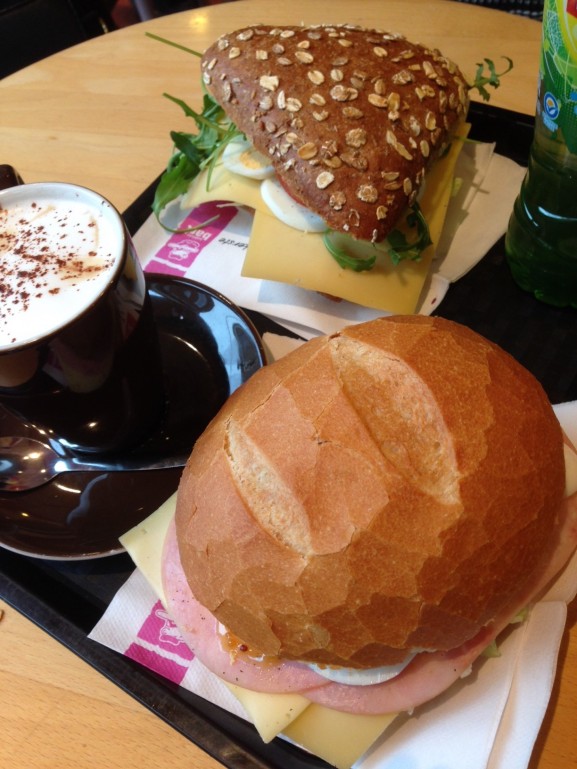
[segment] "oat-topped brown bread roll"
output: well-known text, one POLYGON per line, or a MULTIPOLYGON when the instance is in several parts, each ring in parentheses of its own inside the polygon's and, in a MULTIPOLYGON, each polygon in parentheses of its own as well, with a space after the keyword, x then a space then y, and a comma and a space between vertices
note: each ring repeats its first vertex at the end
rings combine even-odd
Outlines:
POLYGON ((402 212, 414 201, 428 166, 446 145, 459 121, 463 120, 468 106, 467 85, 457 66, 440 53, 387 32, 348 26, 289 26, 280 28, 253 26, 223 36, 206 51, 202 60, 203 78, 207 88, 232 120, 260 152, 271 158, 280 179, 290 194, 325 220, 329 227, 364 240, 381 241, 395 227, 402 212))

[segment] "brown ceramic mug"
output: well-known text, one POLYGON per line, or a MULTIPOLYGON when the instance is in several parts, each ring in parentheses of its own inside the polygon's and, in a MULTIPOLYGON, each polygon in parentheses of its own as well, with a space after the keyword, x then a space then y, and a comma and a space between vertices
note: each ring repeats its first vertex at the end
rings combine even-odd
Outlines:
POLYGON ((15 186, 0 191, 0 404, 37 429, 49 440, 57 440, 74 452, 107 453, 124 451, 144 440, 161 418, 164 406, 160 351, 144 274, 121 216, 110 203, 92 190, 64 183, 38 183, 15 186))

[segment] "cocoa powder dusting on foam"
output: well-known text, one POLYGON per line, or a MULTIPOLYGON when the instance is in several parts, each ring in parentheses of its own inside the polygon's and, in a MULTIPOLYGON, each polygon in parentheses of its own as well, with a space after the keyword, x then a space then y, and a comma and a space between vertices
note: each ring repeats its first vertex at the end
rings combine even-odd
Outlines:
POLYGON ((44 217, 46 213, 54 213, 53 207, 31 203, 32 214, 24 211, 20 217, 9 216, 12 212, 8 209, 0 208, 0 329, 7 326, 8 319, 26 311, 34 301, 48 295, 57 296, 64 286, 78 290, 86 280, 91 280, 105 270, 109 269, 114 259, 112 254, 101 255, 95 248, 98 236, 97 225, 93 218, 88 221, 85 232, 81 225, 74 233, 68 231, 68 211, 64 209, 53 219, 61 232, 48 231, 44 217), (88 247, 81 254, 79 247, 83 245, 88 247))

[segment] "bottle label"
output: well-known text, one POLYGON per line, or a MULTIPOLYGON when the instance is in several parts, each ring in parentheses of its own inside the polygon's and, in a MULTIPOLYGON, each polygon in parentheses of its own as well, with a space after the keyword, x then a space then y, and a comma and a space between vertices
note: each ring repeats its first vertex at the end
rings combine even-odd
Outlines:
POLYGON ((577 0, 546 0, 543 17, 543 37, 537 118, 541 120, 542 126, 555 141, 566 145, 571 153, 577 153, 577 0))
POLYGON ((557 10, 564 46, 573 64, 577 63, 577 0, 556 0, 557 10))

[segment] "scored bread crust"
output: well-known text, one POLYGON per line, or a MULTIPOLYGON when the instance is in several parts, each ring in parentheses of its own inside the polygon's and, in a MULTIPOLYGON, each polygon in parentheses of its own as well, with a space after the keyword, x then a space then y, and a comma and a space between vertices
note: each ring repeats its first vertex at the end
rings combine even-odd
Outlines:
POLYGON ((413 650, 450 650, 469 640, 535 579, 554 546, 565 482, 562 431, 539 382, 508 354, 467 328, 439 318, 396 316, 350 327, 333 336, 314 339, 281 360, 262 369, 234 393, 198 441, 184 470, 178 493, 176 523, 182 565, 193 593, 229 630, 254 649, 271 656, 354 667, 373 667, 396 663, 413 650))
POLYGON ((286 190, 335 229, 363 240, 381 241, 398 223, 400 215, 414 203, 427 167, 446 147, 458 123, 463 120, 469 103, 466 82, 456 65, 436 51, 387 32, 350 26, 321 26, 286 26, 281 28, 255 25, 220 37, 202 56, 202 77, 207 88, 235 124, 261 152, 270 158, 286 190))

